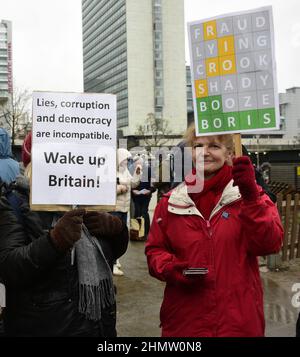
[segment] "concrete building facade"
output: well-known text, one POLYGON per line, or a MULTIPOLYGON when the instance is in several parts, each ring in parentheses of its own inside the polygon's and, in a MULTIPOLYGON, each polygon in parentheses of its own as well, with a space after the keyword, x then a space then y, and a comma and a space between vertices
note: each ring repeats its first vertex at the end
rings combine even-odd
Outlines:
POLYGON ((187 119, 186 78, 184 36, 184 0, 82 0, 83 36, 84 91, 89 92, 103 92, 117 94, 118 108, 118 129, 122 130, 124 136, 135 136, 139 125, 143 125, 149 113, 154 113, 156 118, 167 120, 172 131, 172 135, 181 135, 186 128, 187 119))
POLYGON ((291 87, 293 88, 286 89, 286 93, 280 93, 279 96, 280 108, 280 112, 283 122, 284 138, 289 139, 296 139, 300 142, 300 87, 291 87))
POLYGON ((2 20, 0 23, 0 102, 4 102, 8 100, 12 93, 12 30, 12 26, 10 21, 2 20))
MULTIPOLYGON (((2 20, 0 23, 0 106, 8 104, 11 98, 13 92, 12 67, 12 26, 10 21, 2 20)), ((0 127, 4 127, 7 129, 9 129, 4 119, 0 113, 0 127)))

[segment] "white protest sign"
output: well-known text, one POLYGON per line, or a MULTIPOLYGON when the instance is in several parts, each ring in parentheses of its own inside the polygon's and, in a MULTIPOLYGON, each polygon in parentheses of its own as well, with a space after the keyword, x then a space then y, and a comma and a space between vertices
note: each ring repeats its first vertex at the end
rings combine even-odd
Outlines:
POLYGON ((219 16, 208 19, 188 23, 189 44, 191 59, 191 69, 196 130, 198 135, 209 135, 248 132, 260 132, 278 129, 280 121, 276 74, 273 20, 271 7, 262 8, 219 16))
POLYGON ((116 96, 111 94, 87 94, 48 92, 33 92, 33 99, 32 163, 32 173, 31 204, 36 205, 101 205, 110 206, 115 205, 116 197, 116 96))

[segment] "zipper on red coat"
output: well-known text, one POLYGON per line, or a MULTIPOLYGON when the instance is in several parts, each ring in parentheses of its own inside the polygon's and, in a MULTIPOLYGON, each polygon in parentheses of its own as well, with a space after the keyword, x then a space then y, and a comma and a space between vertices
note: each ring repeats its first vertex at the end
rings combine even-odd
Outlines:
POLYGON ((210 239, 212 236, 212 231, 210 221, 206 220, 206 224, 208 231, 210 239))
MULTIPOLYGON (((211 224, 209 220, 206 220, 206 225, 208 232, 210 241, 209 246, 210 244, 210 251, 211 256, 210 258, 212 267, 215 272, 215 257, 213 244, 212 237, 212 231, 211 224)), ((215 325, 214 329, 214 333, 213 337, 217 337, 217 328, 215 325)), ((214 282, 214 287, 215 291, 217 290, 216 287, 216 282, 214 282)), ((216 303, 216 309, 218 305, 218 304, 217 300, 216 303)))

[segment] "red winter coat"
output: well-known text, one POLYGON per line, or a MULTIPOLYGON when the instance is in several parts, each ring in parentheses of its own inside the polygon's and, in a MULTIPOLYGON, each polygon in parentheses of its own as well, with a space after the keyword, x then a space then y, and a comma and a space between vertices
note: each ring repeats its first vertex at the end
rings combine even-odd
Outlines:
POLYGON ((221 199, 212 212, 208 222, 204 219, 187 193, 187 188, 184 182, 160 201, 156 208, 146 247, 146 252, 150 275, 164 281, 164 269, 166 264, 173 260, 188 261, 190 267, 207 267, 210 271, 193 285, 189 287, 179 285, 166 284, 160 315, 163 336, 189 337, 230 336, 263 336, 265 326, 263 308, 263 294, 257 260, 257 256, 262 256, 278 252, 282 246, 283 231, 277 209, 267 195, 262 193, 258 200, 254 202, 244 202, 239 193, 238 187, 233 187, 231 180, 224 190, 221 199))

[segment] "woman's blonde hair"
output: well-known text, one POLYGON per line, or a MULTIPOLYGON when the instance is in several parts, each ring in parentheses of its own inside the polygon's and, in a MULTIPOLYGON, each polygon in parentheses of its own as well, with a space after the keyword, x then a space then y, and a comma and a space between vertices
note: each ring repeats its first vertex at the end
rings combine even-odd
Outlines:
MULTIPOLYGON (((220 135, 214 135, 210 136, 212 139, 216 137, 220 143, 224 144, 229 151, 234 152, 234 144, 233 135, 231 134, 224 134, 220 135)), ((184 135, 184 138, 188 146, 192 147, 194 143, 195 140, 197 139, 196 132, 195 124, 193 122, 187 129, 184 135)))

